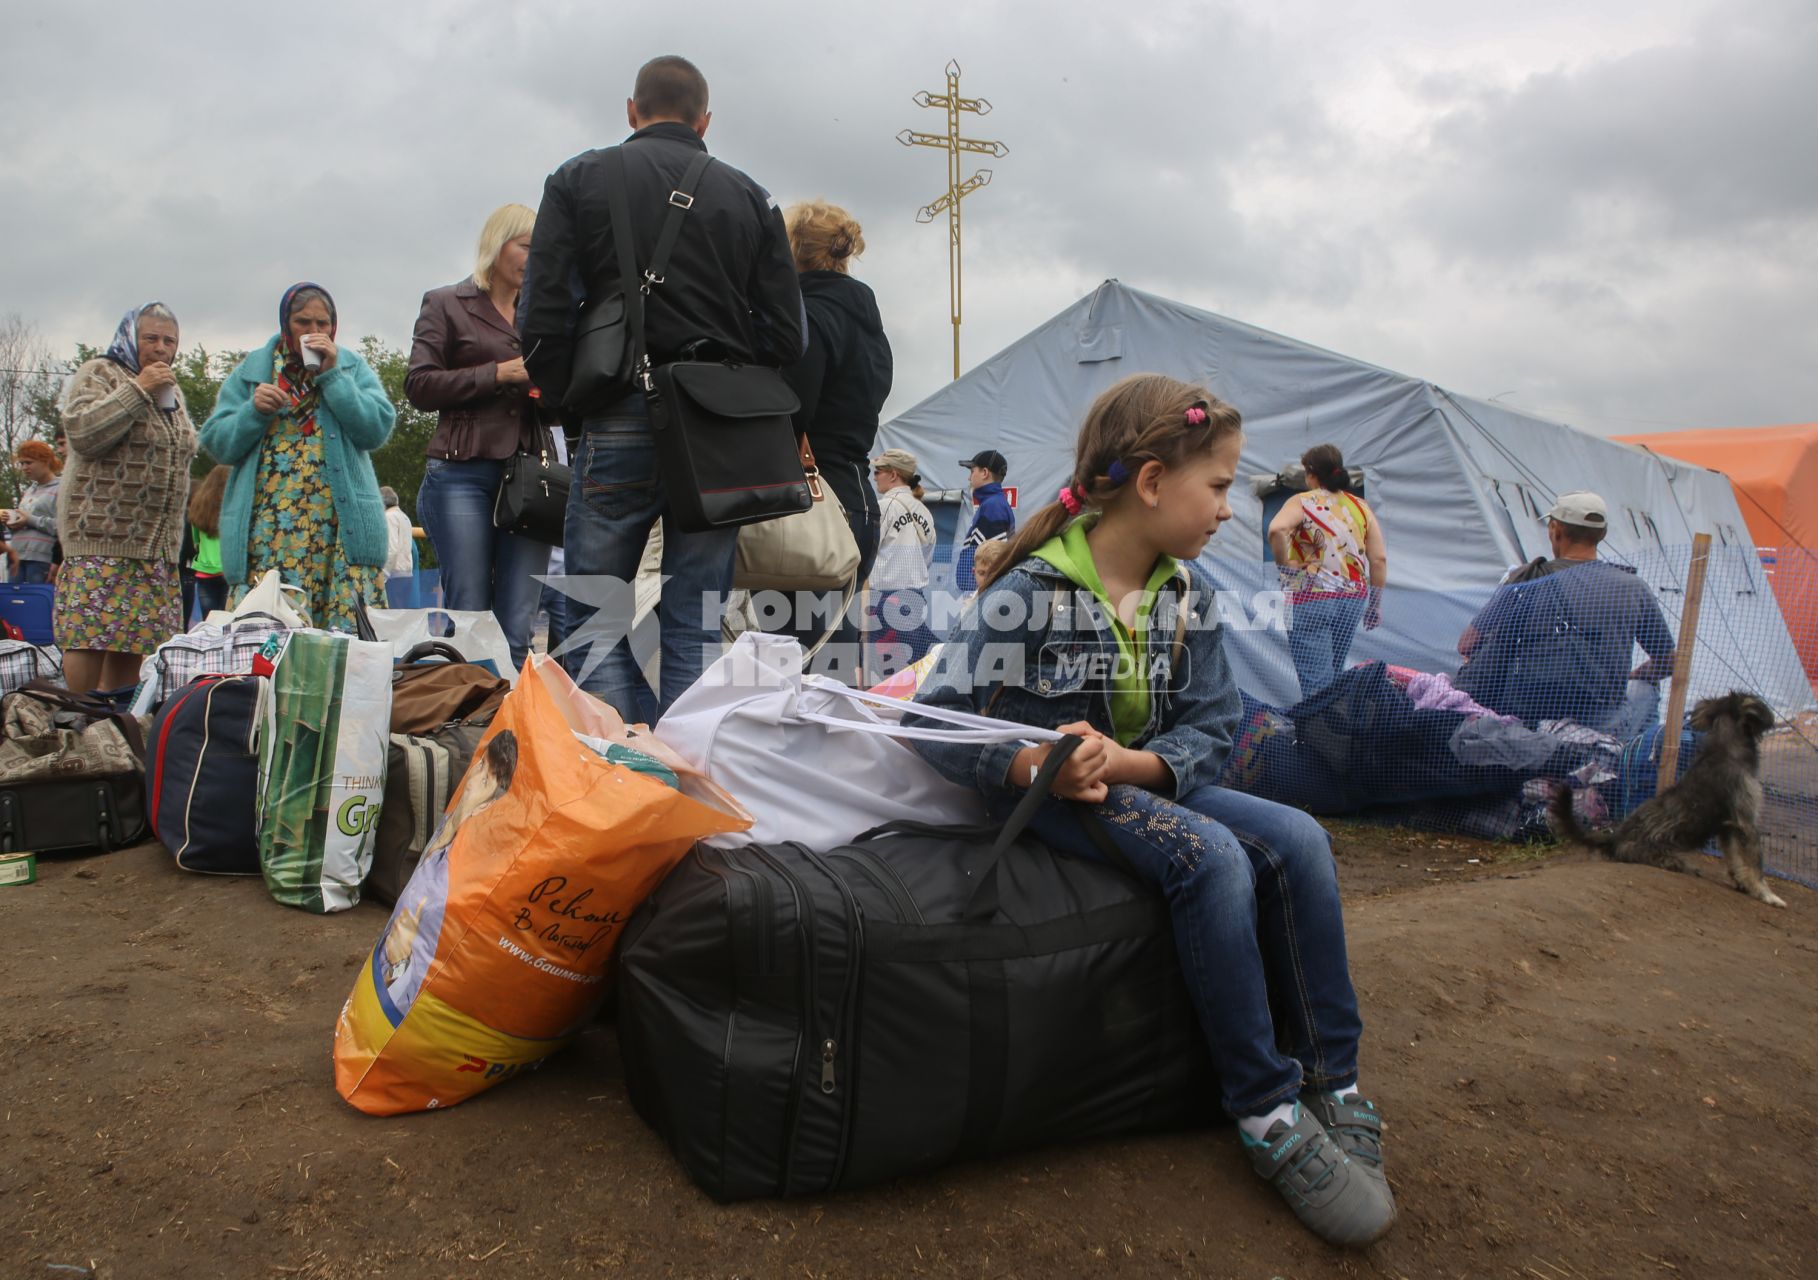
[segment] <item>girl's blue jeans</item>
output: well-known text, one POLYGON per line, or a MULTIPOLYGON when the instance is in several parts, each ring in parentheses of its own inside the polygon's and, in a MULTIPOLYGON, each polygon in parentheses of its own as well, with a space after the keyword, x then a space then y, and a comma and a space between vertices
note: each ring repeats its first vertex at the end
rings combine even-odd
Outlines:
MULTIPOLYGON (((1030 831, 1057 853, 1108 862, 1084 823, 1095 820, 1140 876, 1160 891, 1169 903, 1180 964, 1219 1078, 1223 1107, 1232 1116, 1261 1114, 1309 1089, 1333 1089, 1356 1081, 1361 1021, 1349 973, 1337 879, 1329 838, 1316 819, 1299 810, 1215 786, 1201 786, 1174 801, 1135 786, 1116 785, 1101 805, 1087 806, 1052 798, 1038 810, 1030 831)), ((1001 822, 1018 796, 1007 790, 988 797, 990 813, 1001 822)))

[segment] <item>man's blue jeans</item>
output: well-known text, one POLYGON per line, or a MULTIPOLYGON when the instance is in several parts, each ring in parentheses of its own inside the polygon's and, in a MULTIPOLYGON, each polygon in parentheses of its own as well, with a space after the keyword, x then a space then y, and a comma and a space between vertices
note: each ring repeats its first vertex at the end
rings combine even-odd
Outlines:
POLYGON ((533 575, 546 573, 550 548, 545 544, 495 529, 492 518, 496 492, 505 464, 502 460, 475 459, 462 461, 429 458, 418 498, 418 516, 434 547, 440 568, 444 607, 453 610, 494 612, 510 648, 513 668, 521 668, 528 653, 541 585, 533 575))
MULTIPOLYGON (((664 579, 658 610, 661 638, 660 697, 650 689, 625 640, 619 638, 602 662, 592 651, 571 656, 569 669, 580 673, 581 686, 610 703, 629 721, 653 723, 721 652, 721 618, 733 578, 737 529, 685 534, 669 520, 646 403, 637 393, 586 419, 565 521, 565 573, 571 577, 601 576, 633 584, 651 527, 660 517, 665 521, 661 572, 664 579)), ((604 627, 608 636, 627 636, 633 626, 631 589, 614 592, 624 616, 611 619, 604 627)), ((598 610, 571 595, 567 623, 571 639, 589 623, 598 610)))
MULTIPOLYGON (((1308 1089, 1333 1089, 1356 1081, 1361 1022, 1349 972, 1336 872, 1328 836, 1320 824, 1305 812, 1217 786, 1198 786, 1176 802, 1135 786, 1117 785, 1098 807, 1050 799, 1037 813, 1030 830, 1057 853, 1107 861, 1083 823, 1094 819, 1140 875, 1168 899, 1181 967, 1220 1081, 1223 1107, 1233 1116, 1262 1114, 1308 1089)), ((990 813, 1001 822, 1018 796, 1005 790, 989 798, 990 813)))
POLYGON ((1288 641, 1303 700, 1331 683, 1343 669, 1367 604, 1365 597, 1334 594, 1327 596, 1315 596, 1292 604, 1288 641))

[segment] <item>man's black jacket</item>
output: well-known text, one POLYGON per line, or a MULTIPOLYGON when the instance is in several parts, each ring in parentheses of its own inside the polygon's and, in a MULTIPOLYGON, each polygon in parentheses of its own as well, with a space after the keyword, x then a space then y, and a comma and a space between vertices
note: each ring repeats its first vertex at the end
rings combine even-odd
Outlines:
MULTIPOLYGON (((702 174, 661 284, 645 298, 646 332, 653 365, 676 358, 687 344, 704 339, 716 344, 724 358, 779 367, 795 362, 804 349, 803 306, 783 218, 769 194, 739 170, 717 162, 702 174)), ((574 156, 548 178, 537 218, 518 312, 527 369, 537 387, 559 399, 567 388, 578 307, 620 292, 603 150, 574 156)), ((680 123, 660 122, 636 131, 622 146, 637 272, 647 266, 669 207, 668 198, 694 156, 706 147, 693 130, 680 123)))

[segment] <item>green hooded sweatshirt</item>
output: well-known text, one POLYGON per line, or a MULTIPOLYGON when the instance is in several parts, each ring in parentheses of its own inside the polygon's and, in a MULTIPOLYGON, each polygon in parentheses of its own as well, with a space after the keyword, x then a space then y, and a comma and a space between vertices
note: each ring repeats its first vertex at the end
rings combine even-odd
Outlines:
POLYGON ((1134 628, 1126 626, 1109 597, 1096 567, 1086 535, 1097 519, 1091 514, 1069 524, 1059 535, 1045 542, 1034 553, 1079 587, 1089 592, 1105 607, 1119 651, 1110 698, 1113 737, 1121 746, 1129 746, 1147 725, 1150 715, 1148 675, 1141 658, 1146 652, 1148 624, 1158 590, 1178 573, 1178 562, 1167 555, 1159 556, 1146 584, 1144 597, 1137 610, 1134 628))

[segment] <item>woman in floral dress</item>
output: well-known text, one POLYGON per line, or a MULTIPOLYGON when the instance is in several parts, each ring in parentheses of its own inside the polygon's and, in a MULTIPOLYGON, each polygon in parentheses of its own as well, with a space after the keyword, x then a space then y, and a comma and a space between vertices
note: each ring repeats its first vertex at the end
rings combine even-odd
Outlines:
POLYGON ((357 604, 383 605, 388 534, 382 501, 369 455, 389 439, 396 412, 374 372, 356 353, 335 345, 337 319, 333 300, 319 285, 293 285, 280 303, 280 330, 264 347, 249 354, 223 385, 215 409, 202 429, 201 446, 218 461, 233 467, 222 505, 220 523, 223 575, 235 587, 236 600, 271 569, 307 594, 311 620, 319 627, 353 631, 357 604))
POLYGON ((170 364, 178 353, 178 322, 168 306, 154 302, 127 312, 105 354, 82 365, 71 380, 62 404, 62 426, 69 448, 57 501, 58 531, 65 557, 56 587, 54 633, 65 653, 64 672, 71 690, 117 689, 137 681, 142 657, 183 628, 175 562, 180 554, 189 468, 197 437, 170 364))

